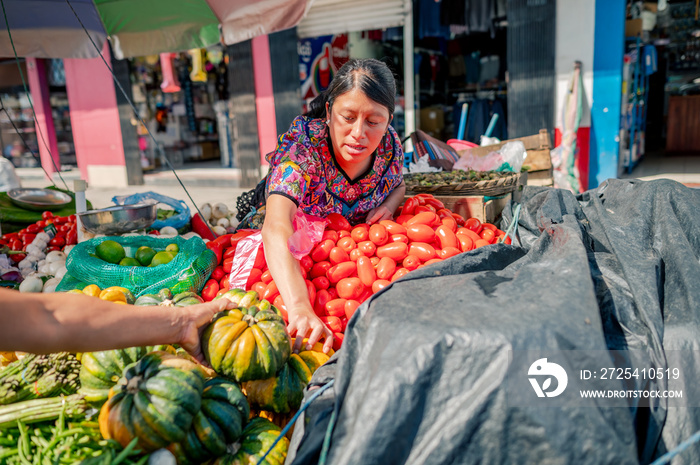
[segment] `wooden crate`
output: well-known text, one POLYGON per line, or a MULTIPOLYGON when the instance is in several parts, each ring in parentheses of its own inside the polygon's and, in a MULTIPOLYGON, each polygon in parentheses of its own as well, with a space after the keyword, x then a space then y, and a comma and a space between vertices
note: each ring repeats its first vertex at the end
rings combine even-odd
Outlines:
MULTIPOLYGON (((511 193, 497 197, 473 196, 448 196, 436 195, 435 198, 439 200, 444 204, 446 208, 466 219, 472 217, 476 218, 483 222, 495 223, 500 217, 502 211, 508 201, 513 197, 511 193)), ((407 199, 412 196, 406 196, 407 199)))
POLYGON ((524 166, 528 167, 528 184, 533 185, 553 185, 552 172, 552 166, 550 153, 551 149, 551 141, 549 133, 546 129, 541 129, 538 134, 530 136, 502 141, 497 144, 458 151, 460 155, 465 154, 468 150, 473 155, 483 157, 494 151, 497 151, 508 142, 519 141, 523 143, 527 152, 527 156, 524 162, 524 166))

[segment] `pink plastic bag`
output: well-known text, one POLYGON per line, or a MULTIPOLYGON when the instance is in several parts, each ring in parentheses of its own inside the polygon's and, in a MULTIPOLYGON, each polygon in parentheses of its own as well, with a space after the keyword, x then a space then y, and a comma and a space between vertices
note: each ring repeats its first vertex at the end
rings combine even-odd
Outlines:
MULTIPOLYGON (((321 239, 327 223, 326 219, 304 213, 298 208, 293 221, 294 234, 288 239, 288 247, 293 256, 298 260, 309 253, 312 249, 321 239)), ((260 231, 240 240, 237 245, 229 278, 230 289, 236 288, 245 289, 248 279, 253 268, 259 251, 263 248, 262 235, 260 231)))
POLYGON ((309 253, 313 248, 321 239, 327 223, 326 219, 303 213, 301 209, 297 209, 293 222, 294 234, 288 239, 288 247, 293 256, 298 260, 309 253))

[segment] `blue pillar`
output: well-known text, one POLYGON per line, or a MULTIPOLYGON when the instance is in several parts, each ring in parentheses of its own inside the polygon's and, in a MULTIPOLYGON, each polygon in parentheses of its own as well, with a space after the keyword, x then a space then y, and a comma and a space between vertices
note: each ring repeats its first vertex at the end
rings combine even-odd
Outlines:
POLYGON ((589 188, 597 187, 600 183, 609 178, 616 178, 618 174, 619 148, 619 136, 621 112, 623 54, 624 56, 625 0, 596 0, 595 7, 593 82, 593 95, 591 111, 591 122, 589 176, 589 188))

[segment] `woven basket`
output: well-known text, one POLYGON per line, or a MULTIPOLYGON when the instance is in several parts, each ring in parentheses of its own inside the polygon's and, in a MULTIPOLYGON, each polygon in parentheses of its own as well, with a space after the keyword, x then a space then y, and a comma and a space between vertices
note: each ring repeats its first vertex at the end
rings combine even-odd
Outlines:
POLYGON ((479 195, 494 196, 506 194, 515 191, 519 183, 520 173, 513 173, 508 175, 495 178, 477 181, 467 181, 456 183, 446 183, 442 184, 436 183, 430 186, 425 186, 412 181, 410 174, 404 175, 404 179, 406 184, 406 195, 413 195, 419 193, 429 193, 435 195, 443 195, 447 196, 462 195, 479 195))

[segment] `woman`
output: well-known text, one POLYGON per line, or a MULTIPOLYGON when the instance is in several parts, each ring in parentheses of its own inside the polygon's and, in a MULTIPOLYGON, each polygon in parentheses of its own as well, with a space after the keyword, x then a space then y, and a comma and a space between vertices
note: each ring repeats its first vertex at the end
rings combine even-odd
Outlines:
POLYGON ((324 348, 326 352, 332 347, 333 334, 314 313, 298 263, 288 249, 288 239, 293 233, 292 221, 298 208, 305 213, 323 217, 333 212, 342 214, 352 223, 366 222, 370 224, 390 218, 403 200, 405 189, 402 175, 403 153, 398 136, 390 126, 395 106, 395 83, 393 75, 386 65, 374 59, 348 61, 335 75, 327 90, 313 101, 309 113, 294 120, 289 131, 280 137, 276 151, 266 156, 271 168, 266 180, 266 211, 262 232, 268 266, 284 301, 289 317, 289 333, 297 332, 295 351, 300 351, 303 337, 308 337, 308 349, 320 339, 325 339, 324 348))

